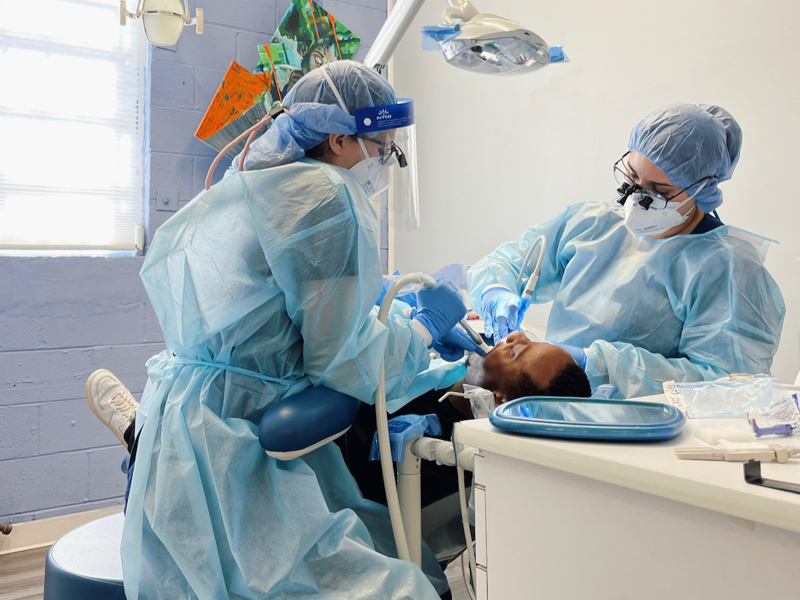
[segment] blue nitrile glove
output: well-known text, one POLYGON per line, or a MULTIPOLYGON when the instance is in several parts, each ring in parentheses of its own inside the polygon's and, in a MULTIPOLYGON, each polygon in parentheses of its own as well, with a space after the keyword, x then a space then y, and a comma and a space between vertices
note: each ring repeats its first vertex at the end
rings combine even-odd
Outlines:
POLYGON ((434 288, 422 288, 417 293, 417 312, 414 318, 430 332, 434 343, 438 341, 454 327, 466 314, 467 310, 461 295, 452 283, 445 281, 440 281, 434 288))
POLYGON ((495 344, 512 332, 517 331, 518 312, 521 300, 520 296, 502 287, 493 287, 483 291, 481 310, 484 326, 485 335, 494 338, 495 344))
POLYGON ((437 342, 432 346, 441 356, 445 361, 455 361, 463 358, 465 351, 470 352, 476 352, 481 355, 487 354, 480 347, 459 325, 456 325, 437 342))
POLYGON ((581 369, 586 369, 587 355, 585 349, 580 347, 572 346, 567 344, 552 342, 556 345, 561 347, 569 353, 581 369))

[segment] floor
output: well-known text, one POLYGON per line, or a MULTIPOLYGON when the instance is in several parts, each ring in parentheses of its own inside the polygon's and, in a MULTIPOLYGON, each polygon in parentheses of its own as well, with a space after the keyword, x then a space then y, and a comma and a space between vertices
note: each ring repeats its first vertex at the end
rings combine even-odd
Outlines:
POLYGON ((43 589, 45 560, 49 547, 14 553, 0 556, 0 600, 41 600, 43 596, 43 589))
MULTIPOLYGON (((43 587, 45 558, 49 547, 0 556, 0 600, 43 600, 43 587)), ((468 600, 468 595, 461 575, 460 561, 457 560, 449 566, 446 572, 453 595, 453 600, 468 600)))

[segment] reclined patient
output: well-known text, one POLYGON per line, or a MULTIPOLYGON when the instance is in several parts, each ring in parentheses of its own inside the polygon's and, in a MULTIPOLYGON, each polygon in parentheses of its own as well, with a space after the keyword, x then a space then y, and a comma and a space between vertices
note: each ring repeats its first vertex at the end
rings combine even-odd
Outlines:
MULTIPOLYGON (((480 387, 493 392, 496 406, 511 399, 526 396, 557 396, 590 397, 591 391, 587 377, 567 351, 556 345, 531 340, 522 332, 517 331, 498 343, 485 357, 473 353, 467 360, 466 377, 446 390, 434 390, 419 397, 394 414, 424 414, 436 411, 438 406, 445 406, 447 411, 458 410, 460 415, 449 423, 473 416, 467 400, 450 395, 450 406, 437 400, 448 391, 464 392, 464 384, 480 387)), ((133 442, 135 418, 138 403, 125 385, 108 370, 100 369, 90 375, 86 386, 87 398, 94 413, 118 438, 129 450, 133 442)), ((374 413, 374 407, 364 404, 361 413, 374 413)))
MULTIPOLYGON (((446 403, 438 401, 447 391, 464 392, 464 384, 481 387, 493 393, 496 405, 521 396, 559 396, 588 397, 592 393, 587 377, 567 351, 556 345, 532 341, 523 332, 514 332, 495 346, 485 357, 474 353, 468 357, 466 377, 446 390, 433 390, 420 396, 392 415, 436 413, 442 426, 442 439, 451 439, 453 423, 473 416, 469 400, 451 395, 446 403)), ((94 412, 131 451, 134 442, 135 416, 138 404, 129 391, 111 372, 101 369, 92 374, 87 382, 87 398, 94 412)), ((376 428, 374 406, 363 403, 356 421, 347 433, 336 441, 342 451, 346 463, 365 497, 386 504, 379 463, 369 461, 369 453, 376 428)), ((451 469, 430 463, 423 463, 423 507, 456 491, 456 479, 451 469)))
MULTIPOLYGON (((451 439, 453 426, 456 422, 473 417, 470 401, 463 397, 449 396, 447 402, 438 402, 447 391, 464 392, 464 384, 481 387, 492 392, 497 405, 519 397, 532 396, 590 397, 591 389, 587 376, 565 349, 549 343, 532 341, 522 332, 517 331, 501 341, 485 357, 473 353, 468 357, 466 378, 447 389, 430 391, 407 404, 391 416, 406 414, 437 414, 442 427, 441 439, 451 439)), ((375 409, 370 405, 362 404, 356 421, 346 434, 336 440, 347 464, 365 498, 386 504, 385 495, 379 461, 369 462, 369 456, 373 437, 376 430, 375 409)), ((422 465, 422 507, 427 506, 457 491, 456 473, 454 469, 423 460, 422 465)))

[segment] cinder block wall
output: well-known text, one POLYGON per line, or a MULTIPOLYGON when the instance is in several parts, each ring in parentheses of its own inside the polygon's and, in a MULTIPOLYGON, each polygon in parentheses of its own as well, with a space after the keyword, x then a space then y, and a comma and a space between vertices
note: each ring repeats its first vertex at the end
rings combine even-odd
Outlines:
MULTIPOLYGON (((88 258, 34 258, 0 257, 0 521, 16 523, 121 504, 126 480, 118 467, 126 452, 111 433, 92 415, 84 396, 85 379, 96 368, 105 367, 116 373, 139 398, 146 382, 145 361, 163 348, 163 337, 138 276, 143 257, 88 258)), ((201 190, 214 153, 192 135, 232 58, 249 69, 257 64, 257 44, 266 42, 289 4, 288 0, 197 0, 190 5, 205 9, 206 29, 202 36, 187 28, 175 49, 153 48, 151 58, 148 238, 173 213, 155 210, 159 190, 177 191, 180 208, 201 190)), ((386 0, 326 0, 319 2, 363 39, 356 59, 362 59, 386 17, 386 0)), ((228 163, 222 162, 214 178, 219 179, 228 163)), ((91 175, 91 157, 87 157, 87 177, 91 175)))

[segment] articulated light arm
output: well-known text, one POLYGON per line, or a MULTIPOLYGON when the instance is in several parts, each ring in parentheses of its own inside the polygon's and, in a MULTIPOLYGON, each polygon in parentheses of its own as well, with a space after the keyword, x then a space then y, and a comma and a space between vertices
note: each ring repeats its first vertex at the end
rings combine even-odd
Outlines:
POLYGON ((425 0, 398 0, 394 5, 379 33, 364 60, 366 66, 382 73, 407 30, 418 13, 425 0))
MULTIPOLYGON (((513 75, 533 72, 551 63, 550 49, 543 39, 517 22, 497 15, 479 12, 469 0, 448 0, 450 5, 442 12, 445 23, 453 25, 454 36, 440 41, 439 45, 448 63, 462 69, 480 73, 496 75, 513 75)), ((422 6, 424 0, 398 0, 392 9, 364 61, 365 65, 379 72, 383 71, 422 6)))

